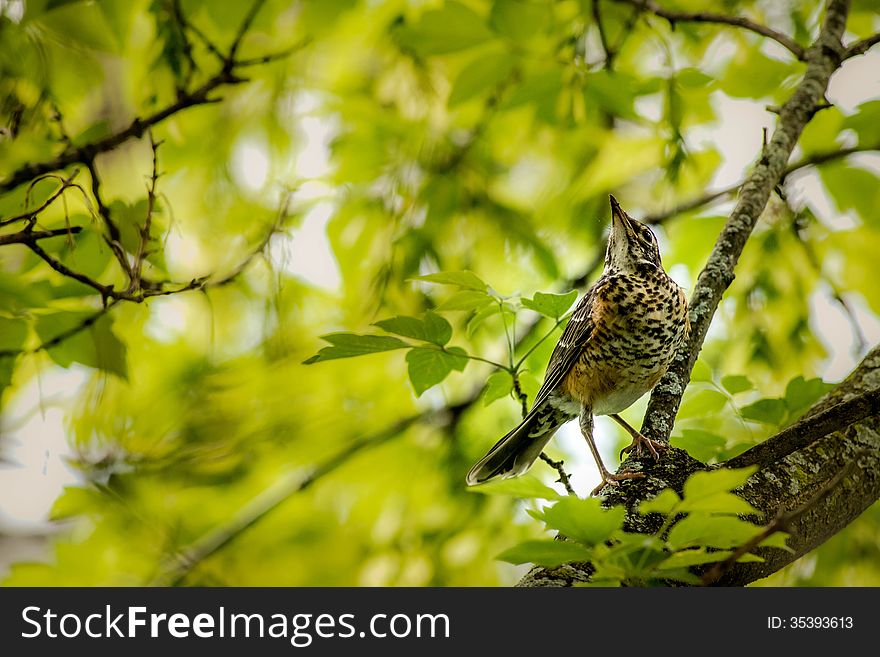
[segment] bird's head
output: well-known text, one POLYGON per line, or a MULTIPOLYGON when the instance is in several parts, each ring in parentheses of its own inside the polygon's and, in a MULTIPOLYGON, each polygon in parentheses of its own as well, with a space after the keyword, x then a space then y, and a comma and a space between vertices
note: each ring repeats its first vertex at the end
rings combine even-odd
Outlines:
POLYGON ((605 259, 605 270, 617 271, 625 273, 636 271, 640 267, 649 266, 662 268, 657 240, 652 231, 648 226, 630 217, 622 208, 614 197, 610 196, 612 215, 612 226, 609 236, 605 259))

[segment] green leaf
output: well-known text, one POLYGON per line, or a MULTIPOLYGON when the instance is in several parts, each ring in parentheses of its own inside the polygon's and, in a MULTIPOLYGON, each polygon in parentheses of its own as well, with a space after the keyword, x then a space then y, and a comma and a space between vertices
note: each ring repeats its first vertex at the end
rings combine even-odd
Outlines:
POLYGON ((487 292, 489 286, 476 275, 469 270, 460 271, 442 272, 419 276, 414 279, 439 284, 454 285, 467 290, 472 290, 482 292, 487 292))
POLYGON ((604 70, 600 70, 584 75, 584 97, 587 104, 597 106, 611 114, 625 119, 636 120, 640 118, 634 107, 636 83, 634 78, 620 73, 610 73, 604 70))
POLYGON ((28 322, 23 319, 16 319, 0 317, 0 351, 16 351, 21 349, 28 335, 28 322))
POLYGON ((539 517, 545 522, 547 526, 558 531, 567 538, 592 546, 605 541, 622 526, 626 510, 622 507, 602 508, 600 499, 594 498, 581 499, 573 496, 568 496, 542 512, 539 517))
POLYGON ((642 501, 639 506, 639 513, 645 514, 652 513, 660 513, 666 515, 672 512, 681 501, 681 499, 676 492, 671 489, 666 488, 656 496, 648 500, 642 501))
POLYGON ((687 395, 680 408, 678 415, 680 419, 693 418, 701 418, 709 416, 722 409, 727 402, 727 397, 722 393, 716 390, 705 389, 692 394, 687 395))
POLYGON ((532 475, 524 475, 519 477, 504 479, 497 479, 466 489, 472 492, 494 495, 500 495, 531 499, 558 500, 564 498, 558 492, 542 483, 532 475))
POLYGON ((734 552, 731 550, 721 550, 709 551, 705 548, 690 548, 672 554, 660 564, 655 567, 661 570, 665 570, 683 568, 688 568, 693 566, 722 561, 728 558, 734 552))
POLYGON ((782 399, 770 398, 766 398, 757 401, 741 409, 741 413, 744 418, 772 425, 780 425, 787 413, 787 408, 786 404, 782 399))
POLYGON ((762 541, 759 545, 762 547, 771 547, 785 550, 792 553, 795 551, 786 544, 789 537, 789 534, 785 532, 775 532, 762 541))
POLYGON ((376 322, 375 325, 390 333, 412 338, 443 346, 452 338, 452 328, 449 322, 435 313, 429 311, 424 314, 424 318, 419 318, 408 316, 400 316, 376 322))
POLYGON ((861 104, 857 107, 857 111, 844 119, 842 127, 854 130, 858 136, 859 144, 864 145, 880 143, 880 100, 873 100, 861 104))
POLYGON ((756 49, 739 49, 719 81, 720 90, 733 97, 756 98, 772 97, 784 87, 780 84, 794 71, 792 65, 768 57, 756 49))
POLYGON ((452 295, 442 303, 437 306, 437 310, 442 311, 471 311, 481 309, 492 303, 495 299, 484 292, 472 290, 462 290, 452 295))
POLYGON ((715 78, 705 73, 697 68, 690 67, 679 70, 675 74, 675 78, 677 82, 685 88, 694 89, 704 89, 710 87, 715 82, 715 78))
POLYGON ((490 375, 487 380, 483 395, 483 403, 487 406, 497 400, 509 395, 513 389, 513 380, 509 372, 503 370, 499 370, 490 375))
POLYGON ((548 26, 552 16, 551 8, 549 4, 542 2, 531 2, 527 0, 495 0, 490 15, 489 23, 494 30, 503 36, 515 41, 523 41, 529 39, 545 30, 548 26))
POLYGON ((684 485, 684 495, 685 501, 715 494, 728 492, 743 486, 757 469, 756 465, 745 468, 734 469, 730 468, 719 468, 708 471, 700 471, 693 474, 687 479, 684 485))
POLYGON ((522 543, 499 554, 496 559, 515 564, 531 563, 546 567, 555 567, 566 563, 582 561, 588 561, 592 555, 590 551, 582 545, 560 540, 535 540, 522 543))
POLYGON ((723 515, 712 515, 691 513, 672 527, 667 538, 667 542, 673 549, 677 550, 692 546, 699 547, 733 548, 745 544, 757 534, 760 529, 754 525, 735 516, 723 515))
POLYGON ((524 298, 521 301, 523 306, 539 313, 543 315, 557 320, 567 312, 574 302, 577 297, 577 291, 573 290, 564 294, 555 294, 536 292, 532 299, 524 298))
POLYGON ((442 8, 424 13, 415 25, 402 27, 396 34, 401 45, 410 49, 421 55, 439 55, 465 49, 485 42, 493 38, 493 34, 484 23, 483 18, 464 5, 449 1, 442 8))
POLYGON ((451 348, 448 353, 439 349, 416 347, 407 352, 406 358, 410 380, 418 397, 433 386, 441 382, 454 370, 462 370, 467 362, 464 351, 460 348, 451 348))
POLYGON ((787 385, 785 393, 785 403, 791 416, 795 416, 812 405, 817 401, 826 393, 834 387, 832 384, 828 384, 818 378, 805 380, 801 375, 790 381, 787 385))
POLYGON ((695 364, 691 373, 691 381, 698 382, 707 382, 712 381, 712 370, 706 362, 700 359, 698 359, 695 364))
POLYGON ((380 352, 410 347, 411 345, 397 338, 389 336, 360 335, 345 333, 337 333, 320 336, 324 340, 328 342, 333 346, 323 348, 315 355, 306 360, 303 364, 308 364, 335 359, 355 357, 380 352))
POLYGON ((502 312, 499 304, 495 303, 485 307, 477 312, 469 321, 467 327, 467 334, 469 338, 473 337, 477 330, 486 319, 502 312))
POLYGON ((715 457, 723 450, 727 442, 725 438, 716 434, 707 431, 694 429, 682 429, 680 433, 671 437, 670 441, 673 446, 678 447, 685 450, 693 457, 701 461, 706 462, 715 457))
POLYGON ((40 316, 36 319, 34 327, 42 343, 50 343, 57 340, 57 344, 47 349, 48 354, 58 364, 66 368, 75 362, 111 373, 123 379, 127 379, 126 347, 112 331, 112 319, 105 314, 94 320, 95 313, 67 312, 60 312, 40 316))
POLYGON ((61 494, 55 501, 49 513, 50 520, 57 521, 68 519, 101 508, 106 502, 97 490, 75 486, 64 487, 61 494))
POLYGON ((754 386, 747 376, 740 375, 729 375, 722 377, 721 384, 730 394, 734 395, 746 391, 754 389, 754 386))
POLYGON ((454 346, 446 348, 446 355, 448 356, 451 367, 457 371, 463 371, 467 365, 468 359, 468 353, 461 347, 454 346))
POLYGON ((448 106, 452 108, 470 99, 490 93, 503 81, 509 77, 515 66, 515 62, 509 53, 505 52, 479 56, 473 61, 462 69, 454 81, 448 100, 448 106))
POLYGON ((737 495, 731 492, 718 492, 701 497, 692 496, 685 498, 679 509, 682 512, 692 513, 697 512, 704 512, 716 515, 751 515, 759 513, 757 509, 737 495))

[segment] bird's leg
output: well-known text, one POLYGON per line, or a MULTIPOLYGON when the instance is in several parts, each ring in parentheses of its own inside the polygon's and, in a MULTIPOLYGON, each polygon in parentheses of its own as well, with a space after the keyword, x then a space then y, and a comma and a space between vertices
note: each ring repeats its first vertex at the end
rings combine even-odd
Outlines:
POLYGON ((618 482, 622 480, 645 477, 645 474, 638 472, 627 472, 616 474, 609 472, 604 465, 601 458, 593 437, 593 422, 592 409, 586 407, 582 409, 579 420, 579 424, 583 435, 589 446, 600 473, 602 481, 590 494, 594 496, 598 494, 600 490, 607 485, 614 486, 618 486, 618 482))
POLYGON ((623 455, 635 450, 637 456, 641 456, 642 446, 646 446, 648 450, 655 460, 659 460, 659 451, 665 450, 668 446, 666 443, 648 438, 632 427, 618 414, 613 414, 609 416, 621 426, 632 436, 633 440, 631 444, 621 450, 620 457, 623 460, 623 455))

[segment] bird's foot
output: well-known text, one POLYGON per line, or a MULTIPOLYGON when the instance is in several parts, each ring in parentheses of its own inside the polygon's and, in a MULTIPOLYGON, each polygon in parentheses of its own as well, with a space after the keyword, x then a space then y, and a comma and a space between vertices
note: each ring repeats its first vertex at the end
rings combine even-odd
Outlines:
POLYGON ((620 453, 619 458, 623 461, 624 456, 635 450, 636 456, 640 457, 644 446, 649 452, 655 460, 659 460, 659 452, 666 450, 669 446, 665 442, 654 440, 649 438, 638 432, 633 434, 633 442, 628 446, 623 448, 620 453))
POLYGON ((591 492, 591 496, 597 496, 602 489, 606 486, 617 487, 620 481, 646 477, 646 474, 639 472, 625 472, 614 474, 607 471, 601 472, 602 482, 591 492))

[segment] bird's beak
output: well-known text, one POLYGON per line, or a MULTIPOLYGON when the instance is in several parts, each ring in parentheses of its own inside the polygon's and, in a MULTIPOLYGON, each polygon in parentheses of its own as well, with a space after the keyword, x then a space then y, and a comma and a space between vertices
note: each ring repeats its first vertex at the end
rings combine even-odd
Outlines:
POLYGON ((633 231, 628 217, 618 202, 613 195, 609 195, 609 197, 612 213, 612 230, 616 232, 628 235, 633 231))

